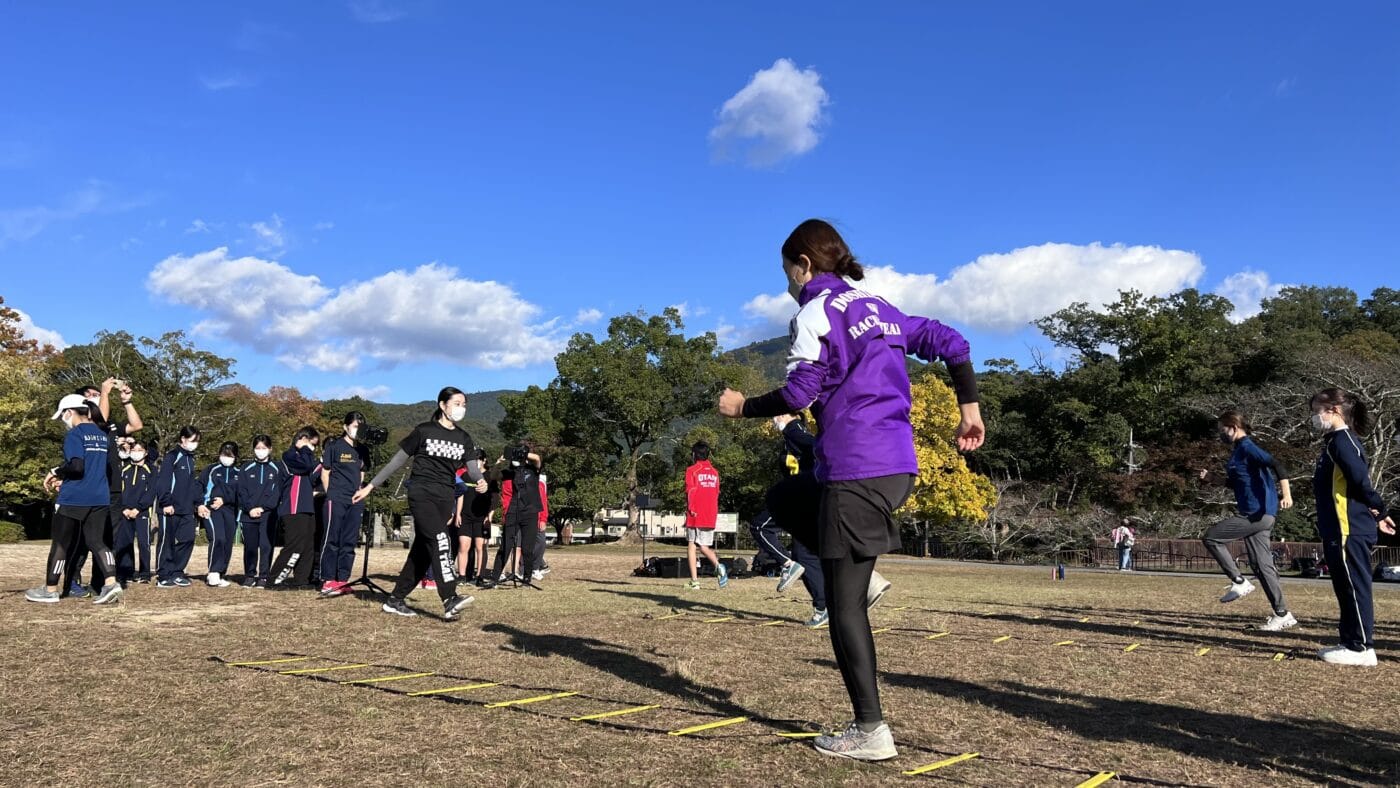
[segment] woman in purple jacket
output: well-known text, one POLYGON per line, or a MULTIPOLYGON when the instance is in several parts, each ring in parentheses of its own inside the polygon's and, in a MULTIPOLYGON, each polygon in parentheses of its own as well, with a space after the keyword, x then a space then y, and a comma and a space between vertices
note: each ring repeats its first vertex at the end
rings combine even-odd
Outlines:
POLYGON ((911 354, 928 362, 938 358, 948 366, 962 416, 957 432, 958 447, 966 452, 981 446, 984 436, 969 345, 957 331, 928 318, 905 315, 883 299, 849 284, 864 278, 863 270, 836 229, 816 218, 799 224, 782 246, 782 265, 789 287, 800 308, 790 327, 791 344, 786 382, 778 389, 754 399, 726 389, 718 406, 724 417, 769 417, 811 409, 820 427, 816 444, 816 477, 821 486, 817 540, 825 581, 832 644, 856 717, 842 735, 817 737, 815 747, 824 754, 863 760, 886 760, 897 755, 891 731, 884 722, 878 693, 874 642, 867 613, 867 596, 877 557, 900 547, 899 526, 893 514, 911 494, 918 469, 910 420, 911 394, 905 358, 911 354))

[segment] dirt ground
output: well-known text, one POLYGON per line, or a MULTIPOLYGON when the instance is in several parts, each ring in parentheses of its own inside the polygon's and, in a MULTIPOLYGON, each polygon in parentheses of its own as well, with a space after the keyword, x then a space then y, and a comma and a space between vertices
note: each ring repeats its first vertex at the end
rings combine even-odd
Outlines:
MULTIPOLYGON (((1395 784, 1400 781, 1400 592, 1377 589, 1379 669, 1332 668, 1311 655, 1335 638, 1336 602, 1327 583, 1290 583, 1285 590, 1302 626, 1280 635, 1252 630, 1268 613, 1262 592, 1228 606, 1217 601, 1225 580, 1075 571, 1058 583, 1047 570, 915 561, 881 562, 895 588, 874 612, 883 702, 902 755, 884 764, 857 764, 819 756, 805 739, 777 735, 839 728, 850 714, 826 633, 801 626, 810 610, 800 585, 779 597, 770 578, 735 579, 728 589, 685 590, 681 581, 631 577, 637 554, 604 546, 551 550, 544 590, 487 590, 458 622, 384 615, 372 594, 323 601, 313 594, 135 585, 120 605, 104 609, 73 598, 51 606, 26 603, 21 592, 40 581, 47 544, 0 545, 0 755, 4 785, 444 785, 871 785, 875 784, 1076 785, 1102 772, 1147 785, 1395 784), (912 777, 903 772, 969 752, 979 757, 912 777), (684 736, 670 732, 737 718, 745 720, 684 736), (511 707, 492 704, 560 693, 576 693, 511 707), (656 706, 590 721, 572 718, 656 706)), ((374 551, 373 573, 396 575, 405 553, 397 547, 374 551)), ((409 601, 423 611, 440 611, 435 593, 419 590, 409 601)), ((190 575, 204 565, 200 547, 190 575)))

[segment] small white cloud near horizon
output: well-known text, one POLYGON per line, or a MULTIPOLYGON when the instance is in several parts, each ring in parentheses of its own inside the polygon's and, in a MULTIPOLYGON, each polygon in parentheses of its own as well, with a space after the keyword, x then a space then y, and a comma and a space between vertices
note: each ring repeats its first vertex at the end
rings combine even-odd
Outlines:
POLYGON ((353 18, 360 23, 371 24, 381 24, 399 20, 407 16, 407 12, 402 8, 383 0, 350 0, 349 8, 353 18))
POLYGON ((331 387, 319 390, 314 394, 315 398, 321 400, 344 399, 350 399, 358 397, 365 400, 378 402, 387 399, 391 394, 391 388, 387 385, 380 385, 371 386, 353 385, 331 387))
POLYGON ((1262 300, 1277 296, 1286 285, 1271 282, 1271 278, 1267 272, 1246 269, 1229 276, 1216 287, 1215 293, 1229 300, 1234 307, 1229 319, 1236 323, 1242 322, 1262 312, 1262 300))
POLYGON ((212 229, 210 225, 200 218, 194 218, 191 223, 184 231, 185 234, 210 233, 212 229))
MULTIPOLYGON (((866 266, 866 279, 857 286, 883 297, 906 313, 927 315, 959 326, 1009 334, 1076 302, 1085 302, 1095 307, 1118 300, 1120 291, 1136 290, 1148 295, 1166 295, 1197 284, 1206 268, 1196 253, 1153 246, 1048 243, 996 254, 987 254, 956 268, 942 281, 936 274, 903 273, 889 266, 866 266)), ((796 312, 797 305, 786 293, 757 295, 744 306, 745 313, 773 324, 786 324, 796 312)))
POLYGON ((255 84, 254 80, 243 74, 237 72, 218 76, 201 75, 199 79, 200 85, 206 90, 212 92, 218 92, 233 89, 250 87, 255 84))
POLYGON ((745 87, 725 102, 719 111, 716 125, 709 131, 709 141, 715 157, 722 160, 733 158, 735 153, 741 153, 751 167, 767 167, 811 151, 821 139, 817 129, 827 120, 823 109, 831 102, 828 94, 821 84, 821 75, 813 68, 799 69, 791 59, 780 58, 769 68, 756 72, 745 87))
POLYGON ((268 221, 258 221, 251 224, 250 228, 257 240, 256 252, 271 253, 274 257, 285 252, 287 244, 287 239, 283 229, 284 222, 278 214, 274 213, 268 221))
POLYGON ((596 323, 602 319, 604 315, 602 311, 596 308, 586 308, 578 311, 575 317, 574 324, 580 326, 588 325, 596 323))
POLYGON ((251 256, 231 258, 226 247, 192 255, 174 255, 158 263, 147 278, 147 290, 166 301, 198 310, 204 318, 194 326, 199 334, 225 337, 268 354, 292 370, 311 368, 327 372, 352 373, 368 362, 385 369, 404 363, 439 361, 487 369, 516 368, 550 361, 566 344, 560 319, 541 320, 542 309, 502 283, 465 279, 453 268, 430 262, 412 270, 393 270, 364 281, 328 288, 316 276, 300 274, 280 262, 251 256))
POLYGON ((21 333, 25 338, 37 341, 40 346, 49 345, 58 350, 62 350, 68 347, 68 343, 59 332, 37 326, 30 315, 24 311, 11 306, 18 318, 18 327, 21 333))

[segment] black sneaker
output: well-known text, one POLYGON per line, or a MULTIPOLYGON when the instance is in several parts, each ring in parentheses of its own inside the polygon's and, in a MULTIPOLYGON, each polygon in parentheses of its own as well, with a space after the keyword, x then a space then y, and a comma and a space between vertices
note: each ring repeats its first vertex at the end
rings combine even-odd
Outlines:
POLYGON ((444 618, 448 620, 456 620, 459 614, 474 602, 474 598, 470 596, 462 596, 458 595, 444 601, 444 618))
POLYGON ((477 582, 478 588, 482 590, 490 590, 497 587, 497 582, 489 578, 485 578, 477 582))
POLYGON ((136 582, 140 584, 149 584, 152 582, 152 578, 149 576, 141 576, 137 578, 136 582))
POLYGON ((269 583, 265 578, 261 578, 256 581, 256 586, 257 588, 265 590, 269 588, 269 583))
POLYGON ((408 617, 413 617, 417 616, 416 611, 406 605, 405 601, 391 596, 385 602, 382 606, 382 612, 408 617))
POLYGON ((192 586, 192 582, 185 576, 179 576, 174 578, 173 582, 175 586, 184 588, 192 586))
POLYGON ((256 578, 245 578, 240 585, 243 588, 256 588, 258 584, 256 578))
POLYGON ((162 579, 156 583, 156 587, 160 589, 176 588, 177 584, 174 580, 162 579))

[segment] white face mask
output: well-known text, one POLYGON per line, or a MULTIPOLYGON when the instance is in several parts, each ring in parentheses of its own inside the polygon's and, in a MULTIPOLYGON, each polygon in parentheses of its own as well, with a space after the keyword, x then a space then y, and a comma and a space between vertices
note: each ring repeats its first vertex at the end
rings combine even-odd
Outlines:
POLYGON ((199 444, 198 441, 194 441, 182 444, 182 448, 187 451, 191 453, 196 452, 199 444))
POLYGON ((71 412, 67 412, 61 415, 61 420, 65 427, 71 429, 73 426, 74 416, 71 412))
POLYGON ((1311 428, 1315 433, 1322 434, 1332 431, 1332 426, 1324 417, 1322 413, 1313 413, 1311 419, 1311 428))
POLYGON ((225 467, 229 467, 233 465, 235 461, 235 458, 227 456, 221 456, 220 461, 221 465, 225 467))
POLYGON ((254 452, 256 458, 261 461, 265 461, 270 455, 270 450, 265 448, 256 448, 254 452))
POLYGON ((358 425, 351 425, 346 428, 346 433, 349 438, 353 440, 357 438, 358 429, 358 425))
POLYGON ((130 453, 125 450, 119 450, 118 453, 119 458, 123 459, 127 459, 130 457, 130 453))
POLYGON ((143 451, 134 451, 130 453, 130 460, 134 463, 141 463, 145 458, 147 454, 143 451))
POLYGON ((460 421, 465 418, 466 410, 465 406, 458 405, 451 408, 446 414, 449 419, 454 422, 460 421))

